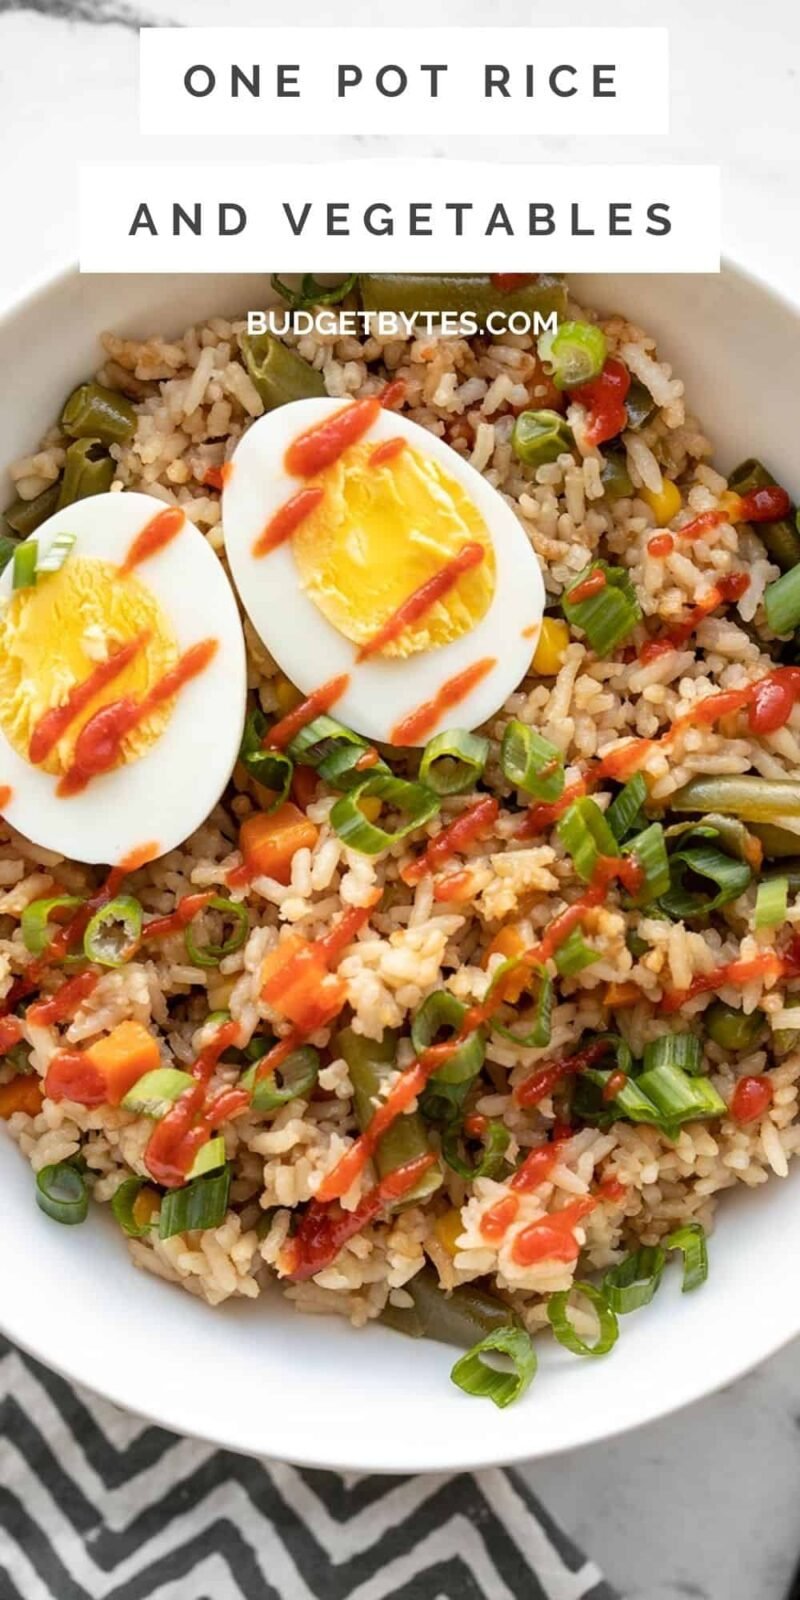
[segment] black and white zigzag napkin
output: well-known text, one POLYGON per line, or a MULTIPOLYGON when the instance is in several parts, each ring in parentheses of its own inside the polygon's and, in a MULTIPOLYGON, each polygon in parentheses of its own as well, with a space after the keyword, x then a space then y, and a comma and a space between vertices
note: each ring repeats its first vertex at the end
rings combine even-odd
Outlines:
POLYGON ((553 1522, 515 1471, 496 1469, 470 1474, 405 1477, 342 1477, 239 1456, 153 1427, 62 1380, 0 1338, 0 1600, 620 1600, 617 1594, 553 1522))

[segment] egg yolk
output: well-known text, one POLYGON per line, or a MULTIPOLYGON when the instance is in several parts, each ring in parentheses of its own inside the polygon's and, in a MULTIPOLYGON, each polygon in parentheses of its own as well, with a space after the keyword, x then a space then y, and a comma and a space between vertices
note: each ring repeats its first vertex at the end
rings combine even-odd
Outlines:
POLYGON ((416 620, 377 653, 400 658, 446 645, 474 628, 488 610, 495 588, 495 557, 489 532, 479 511, 461 485, 437 461, 406 446, 383 464, 371 462, 375 441, 350 446, 334 464, 309 481, 325 490, 319 505, 303 521, 293 536, 292 549, 305 593, 339 632, 359 646, 366 644, 409 597, 457 556, 467 542, 482 544, 485 558, 466 572, 416 620))
MULTIPOLYGON (((133 575, 121 576, 118 567, 103 561, 72 556, 53 574, 41 577, 35 586, 14 592, 0 620, 0 725, 15 750, 28 760, 32 734, 43 714, 65 704, 70 693, 123 645, 143 635, 148 636, 128 664, 83 707, 41 764, 42 769, 59 777, 69 769, 75 744, 82 727, 98 710, 127 696, 139 701, 179 659, 178 644, 153 594, 133 575)), ((125 763, 139 758, 157 741, 170 719, 171 702, 159 706, 127 735, 121 746, 125 763)))

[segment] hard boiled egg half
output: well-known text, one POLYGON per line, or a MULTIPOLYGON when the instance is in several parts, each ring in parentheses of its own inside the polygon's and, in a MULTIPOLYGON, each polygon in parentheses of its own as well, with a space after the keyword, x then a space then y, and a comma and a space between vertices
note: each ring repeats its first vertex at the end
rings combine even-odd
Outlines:
POLYGON ((83 862, 117 864, 149 843, 158 856, 184 841, 211 811, 230 777, 242 733, 246 690, 244 642, 234 595, 218 558, 183 512, 144 494, 121 492, 96 495, 57 512, 18 550, 0 578, 0 811, 19 832, 41 845, 83 862))
POLYGON ((333 709, 335 716, 362 735, 389 744, 424 744, 437 729, 475 727, 494 714, 529 669, 544 610, 544 587, 538 561, 512 509, 486 480, 443 441, 419 425, 381 406, 379 399, 348 401, 314 398, 291 403, 266 414, 246 432, 227 469, 223 500, 224 535, 231 571, 253 625, 283 671, 307 696, 334 679, 347 679, 333 709))

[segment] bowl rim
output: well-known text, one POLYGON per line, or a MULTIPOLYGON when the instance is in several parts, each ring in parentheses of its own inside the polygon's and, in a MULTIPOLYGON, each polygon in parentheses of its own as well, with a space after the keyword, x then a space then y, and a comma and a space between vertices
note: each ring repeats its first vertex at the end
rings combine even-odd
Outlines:
MULTIPOLYGON (((357 1467, 343 1462, 334 1444, 329 1448, 320 1429, 318 1449, 295 1452, 286 1441, 278 1439, 273 1446, 268 1438, 257 1454, 265 1460, 286 1461, 309 1469, 385 1474, 482 1470, 496 1465, 518 1465, 530 1460, 544 1460, 636 1431, 714 1395, 761 1365, 800 1336, 800 1317, 796 1327, 765 1333, 757 1354, 730 1346, 724 1354, 718 1351, 715 1371, 700 1371, 696 1380, 686 1381, 678 1399, 654 1384, 634 1421, 626 1418, 610 1425, 607 1419, 593 1422, 589 1412, 579 1441, 567 1440, 548 1445, 544 1451, 533 1452, 521 1434, 510 1440, 500 1456, 495 1442, 479 1448, 480 1430, 475 1430, 476 1447, 470 1454, 437 1447, 436 1453, 398 1464, 376 1443, 371 1459, 362 1454, 357 1467)), ((238 1454, 255 1455, 253 1447, 221 1427, 187 1429, 180 1402, 163 1395, 157 1409, 143 1405, 131 1406, 123 1384, 104 1379, 97 1387, 84 1371, 53 1359, 49 1346, 45 1358, 26 1329, 15 1327, 13 1296, 0 1297, 0 1333, 25 1354, 70 1383, 86 1389, 128 1413, 183 1437, 193 1437, 238 1454)), ((22 288, 0 302, 0 330, 80 273, 75 258, 46 266, 22 288)), ((793 318, 800 319, 800 292, 743 264, 735 253, 726 250, 721 259, 720 274, 729 273, 749 287, 768 296, 793 318)), ((149 276, 180 281, 181 274, 129 274, 120 277, 149 276)), ((87 277, 113 278, 114 274, 83 274, 87 277)), ((184 274, 195 279, 204 274, 184 274)))

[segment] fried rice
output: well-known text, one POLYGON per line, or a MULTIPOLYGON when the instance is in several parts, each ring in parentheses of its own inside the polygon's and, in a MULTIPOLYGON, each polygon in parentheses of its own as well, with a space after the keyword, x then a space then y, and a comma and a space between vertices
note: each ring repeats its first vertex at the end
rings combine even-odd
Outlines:
MULTIPOLYGON (((376 858, 346 847, 330 825, 333 794, 323 783, 307 807, 317 842, 296 852, 287 885, 262 876, 237 892, 250 918, 246 943, 212 970, 190 963, 180 932, 103 976, 65 1028, 23 1023, 29 1070, 43 1079, 56 1049, 91 1041, 130 1018, 157 1034, 163 1062, 186 1067, 207 1040, 209 1014, 229 1010, 245 1045, 258 1029, 287 1030, 260 992, 263 957, 291 932, 313 942, 332 928, 343 909, 378 904, 339 961, 352 1029, 371 1041, 408 1024, 427 995, 443 988, 467 1003, 480 1002, 503 956, 486 952, 501 928, 512 923, 530 945, 581 887, 554 826, 535 838, 518 838, 519 802, 498 761, 499 742, 510 717, 531 725, 563 752, 567 786, 621 737, 655 738, 710 693, 755 679, 774 665, 762 604, 765 587, 779 575, 755 527, 722 524, 690 542, 680 540, 680 525, 719 505, 727 480, 708 463, 712 447, 686 407, 683 387, 646 333, 615 314, 598 319, 609 345, 651 395, 655 410, 643 428, 622 435, 632 493, 612 501, 604 493, 601 452, 587 442, 580 406, 568 410, 576 446, 548 465, 527 469, 511 451, 515 415, 548 402, 532 337, 376 339, 312 334, 288 342, 323 375, 328 396, 346 398, 377 393, 390 377, 405 380, 404 412, 474 465, 512 506, 542 566, 549 607, 598 554, 628 569, 646 626, 672 625, 726 573, 745 572, 750 582, 737 604, 702 621, 687 645, 643 663, 625 649, 600 660, 574 630, 555 675, 530 674, 484 730, 492 746, 482 786, 501 802, 493 837, 471 843, 456 864, 470 872, 471 895, 456 902, 436 897, 452 862, 408 888, 399 874, 470 800, 462 795, 444 798, 439 816, 376 858), (664 477, 679 484, 683 504, 671 523, 675 547, 664 560, 649 553, 656 518, 642 491, 659 494, 664 477)), ((295 1283, 281 1268, 295 1220, 359 1133, 347 1063, 334 1047, 336 1024, 312 1036, 324 1062, 315 1091, 273 1113, 246 1112, 223 1127, 232 1176, 228 1212, 220 1226, 160 1240, 157 1229, 120 1242, 137 1265, 215 1305, 277 1285, 300 1311, 340 1314, 359 1326, 412 1303, 407 1286, 428 1262, 445 1290, 480 1279, 510 1303, 531 1332, 546 1324, 549 1295, 694 1221, 711 1229, 719 1192, 783 1177, 800 1143, 797 1103, 800 1051, 776 1054, 769 1034, 791 1018, 792 993, 769 973, 721 990, 722 999, 765 1016, 764 1042, 744 1054, 728 1052, 703 1035, 702 1016, 714 993, 688 998, 678 1018, 658 1012, 665 992, 690 990, 695 976, 775 946, 784 930, 754 927, 755 884, 698 927, 633 908, 615 885, 584 926, 598 959, 575 976, 557 979, 550 1043, 536 1050, 491 1031, 472 1111, 505 1126, 509 1169, 550 1138, 564 1111, 555 1092, 526 1109, 515 1093, 535 1068, 604 1030, 622 1036, 635 1055, 669 1028, 688 1027, 703 1038, 704 1069, 727 1105, 740 1078, 770 1073, 771 1102, 758 1118, 688 1123, 672 1134, 623 1120, 561 1132, 557 1163, 523 1199, 511 1229, 494 1244, 482 1232, 484 1214, 507 1193, 507 1176, 466 1181, 447 1165, 434 1195, 369 1222, 314 1277, 295 1283), (597 1203, 577 1229, 578 1259, 519 1265, 512 1247, 518 1231, 590 1193, 597 1203)), ((241 356, 244 323, 212 318, 176 339, 104 337, 98 380, 134 401, 138 423, 128 443, 113 446, 116 491, 135 489, 182 508, 224 561, 220 493, 209 485, 263 405, 241 356)), ((37 1113, 13 1112, 7 1128, 35 1170, 81 1156, 96 1202, 108 1203, 126 1177, 150 1177, 143 1157, 153 1122, 130 1111, 44 1099, 37 1113)), ((753 773, 769 778, 800 777, 800 709, 764 738, 697 724, 643 760, 652 803, 661 808, 694 776, 753 773)), ((221 803, 185 845, 136 872, 128 884, 148 915, 169 914, 183 895, 227 884, 243 820, 259 805, 239 768, 221 803)), ((0 823, 0 1001, 30 961, 18 924, 24 908, 43 895, 91 893, 98 873, 38 847, 0 823)), ((285 706, 286 680, 247 620, 248 688, 269 720, 285 706)), ((66 444, 57 428, 11 470, 17 494, 30 500, 59 476, 66 444)), ((342 1199, 344 1210, 355 1209, 371 1181, 369 1166, 342 1199)), ((393 769, 414 776, 416 754, 394 751, 393 769)), ((222 1062, 214 1082, 232 1082, 239 1070, 222 1062)), ((18 1071, 10 1059, 0 1066, 0 1085, 18 1071)), ((800 922, 800 902, 789 902, 788 923, 800 922)), ((399 1065, 413 1056, 404 1040, 399 1065)))

